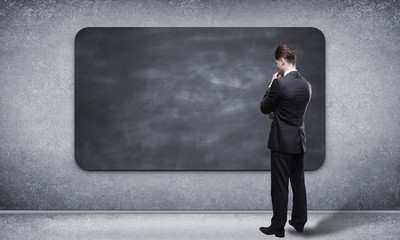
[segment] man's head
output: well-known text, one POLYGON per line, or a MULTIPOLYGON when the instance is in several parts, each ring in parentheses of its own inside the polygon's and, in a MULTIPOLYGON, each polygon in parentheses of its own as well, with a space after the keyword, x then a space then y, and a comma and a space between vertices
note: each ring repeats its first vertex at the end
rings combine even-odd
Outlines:
POLYGON ((283 44, 276 49, 274 54, 276 63, 278 70, 279 73, 284 74, 284 72, 290 69, 295 69, 296 65, 296 53, 294 49, 294 48, 289 45, 285 44, 283 44))

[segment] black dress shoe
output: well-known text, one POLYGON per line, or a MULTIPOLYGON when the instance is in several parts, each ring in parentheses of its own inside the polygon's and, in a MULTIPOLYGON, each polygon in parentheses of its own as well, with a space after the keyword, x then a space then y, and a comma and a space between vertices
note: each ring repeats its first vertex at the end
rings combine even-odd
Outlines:
POLYGON ((285 234, 284 231, 284 229, 280 231, 275 231, 269 227, 261 227, 258 229, 262 232, 267 235, 271 235, 275 234, 276 238, 277 237, 283 238, 285 234))
POLYGON ((304 228, 304 224, 303 226, 295 226, 293 225, 291 220, 289 220, 288 224, 289 222, 289 225, 293 226, 296 230, 296 231, 300 233, 303 232, 304 228))

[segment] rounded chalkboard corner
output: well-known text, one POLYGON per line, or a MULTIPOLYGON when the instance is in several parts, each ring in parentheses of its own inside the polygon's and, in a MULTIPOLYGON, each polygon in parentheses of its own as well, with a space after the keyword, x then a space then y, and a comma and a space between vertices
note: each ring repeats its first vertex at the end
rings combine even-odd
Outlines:
POLYGON ((92 27, 85 27, 81 29, 76 33, 74 41, 76 44, 76 42, 80 35, 82 35, 87 34, 84 32, 89 31, 94 28, 92 27))
POLYGON ((326 158, 326 152, 324 152, 322 157, 324 158, 320 161, 318 161, 318 165, 314 166, 310 169, 305 170, 308 171, 314 171, 318 170, 324 165, 326 158))
POLYGON ((317 32, 319 32, 319 33, 324 41, 324 44, 326 42, 325 39, 326 39, 324 33, 319 29, 315 27, 309 27, 312 29, 317 32))
POLYGON ((79 161, 77 156, 75 153, 75 156, 74 156, 76 164, 83 170, 87 171, 91 171, 94 169, 88 168, 88 166, 84 166, 86 165, 82 163, 85 161, 79 161))

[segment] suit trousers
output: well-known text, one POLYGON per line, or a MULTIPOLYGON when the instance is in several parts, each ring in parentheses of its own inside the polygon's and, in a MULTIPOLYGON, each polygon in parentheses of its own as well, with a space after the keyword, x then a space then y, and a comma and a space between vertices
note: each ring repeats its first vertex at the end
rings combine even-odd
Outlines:
POLYGON ((285 153, 271 150, 271 192, 273 211, 273 216, 271 220, 271 228, 275 230, 281 230, 285 226, 287 219, 288 195, 288 179, 290 179, 293 195, 293 205, 291 217, 292 224, 296 226, 304 226, 307 220, 307 209, 306 192, 304 176, 304 165, 303 161, 304 157, 304 152, 296 154, 285 153))

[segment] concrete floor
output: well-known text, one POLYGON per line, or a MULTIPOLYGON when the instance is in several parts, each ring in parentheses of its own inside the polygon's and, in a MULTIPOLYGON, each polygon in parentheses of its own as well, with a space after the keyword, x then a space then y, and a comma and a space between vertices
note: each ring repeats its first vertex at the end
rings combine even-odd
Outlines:
MULTIPOLYGON (((214 239, 218 240, 225 239, 271 239, 276 237, 265 235, 259 231, 259 226, 269 226, 272 211, 16 211, 0 210, 0 239, 38 239, 42 240, 51 239, 133 239, 214 239)), ((308 220, 303 233, 297 233, 288 223, 285 228, 285 239, 400 239, 400 211, 309 211, 308 220)), ((291 215, 289 210, 288 219, 291 215)))

